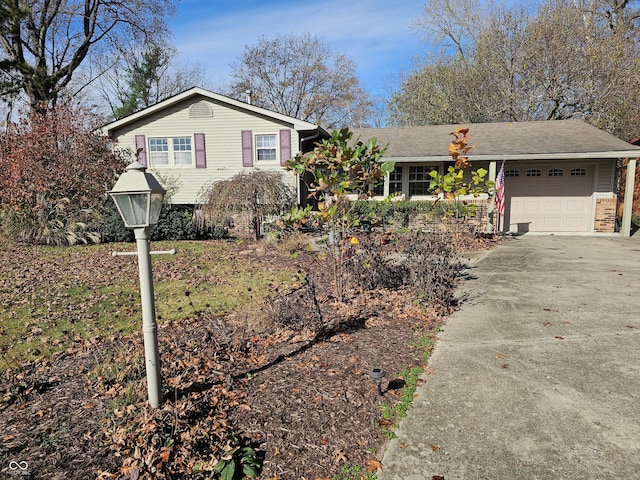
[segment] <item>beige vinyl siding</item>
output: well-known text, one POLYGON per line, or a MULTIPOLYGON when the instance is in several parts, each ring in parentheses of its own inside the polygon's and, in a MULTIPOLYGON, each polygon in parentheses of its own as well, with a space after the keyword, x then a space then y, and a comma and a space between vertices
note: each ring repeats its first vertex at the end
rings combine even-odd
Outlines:
POLYGON ((600 194, 604 193, 608 193, 613 196, 615 172, 615 161, 609 160, 602 160, 597 162, 596 167, 596 178, 595 191, 600 194))
MULTIPOLYGON (((194 103, 204 102, 198 97, 170 107, 114 132, 113 135, 119 148, 125 148, 135 153, 135 135, 144 135, 147 147, 149 138, 156 137, 170 138, 184 136, 193 137, 193 133, 204 133, 206 150, 206 169, 196 169, 194 164, 189 167, 150 167, 150 171, 157 173, 160 179, 176 182, 179 188, 176 194, 171 198, 171 203, 196 203, 199 194, 204 187, 212 182, 228 178, 248 169, 242 165, 242 147, 241 130, 250 130, 255 134, 278 134, 281 129, 291 129, 291 154, 295 156, 299 143, 298 132, 292 129, 292 125, 278 122, 246 111, 209 101, 213 113, 212 117, 189 118, 189 107, 194 103)), ((254 160, 254 167, 262 169, 282 172, 291 186, 295 186, 295 176, 281 168, 278 148, 278 161, 261 163, 254 160)))

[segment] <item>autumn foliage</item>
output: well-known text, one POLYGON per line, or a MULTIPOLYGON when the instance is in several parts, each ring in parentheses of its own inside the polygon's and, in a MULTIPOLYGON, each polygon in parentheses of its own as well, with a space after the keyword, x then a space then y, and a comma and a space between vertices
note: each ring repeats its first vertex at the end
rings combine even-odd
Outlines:
MULTIPOLYGON (((5 222, 19 218, 22 225, 30 224, 32 229, 43 230, 57 229, 62 237, 68 237, 69 230, 86 221, 88 215, 104 202, 106 192, 115 182, 115 174, 123 169, 125 161, 110 149, 106 138, 94 132, 95 120, 88 112, 60 106, 53 110, 39 112, 33 111, 14 123, 9 124, 0 143, 0 207, 5 222)), ((32 231, 25 239, 38 243, 76 243, 71 241, 50 238, 32 231)))

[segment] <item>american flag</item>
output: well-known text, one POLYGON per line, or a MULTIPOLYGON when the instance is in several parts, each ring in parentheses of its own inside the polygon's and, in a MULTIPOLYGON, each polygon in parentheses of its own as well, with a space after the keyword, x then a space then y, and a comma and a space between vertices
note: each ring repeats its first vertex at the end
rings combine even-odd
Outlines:
POLYGON ((499 171, 495 181, 495 204, 498 212, 500 216, 504 216, 505 207, 504 184, 504 160, 501 167, 499 171))

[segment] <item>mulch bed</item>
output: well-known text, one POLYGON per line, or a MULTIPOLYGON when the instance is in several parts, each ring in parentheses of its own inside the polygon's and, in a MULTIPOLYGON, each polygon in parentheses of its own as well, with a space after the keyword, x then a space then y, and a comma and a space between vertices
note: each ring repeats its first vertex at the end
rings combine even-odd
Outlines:
MULTIPOLYGON (((398 374, 405 368, 423 364, 423 350, 412 345, 425 334, 434 337, 444 317, 414 306, 404 292, 380 290, 352 297, 345 307, 325 295, 317 295, 320 313, 327 325, 320 335, 309 325, 278 325, 257 334, 244 331, 235 347, 219 357, 215 351, 221 323, 232 319, 195 318, 181 324, 165 324, 160 328, 159 336, 162 360, 187 352, 199 362, 216 360, 207 381, 199 380, 200 389, 225 387, 236 392, 239 400, 226 414, 233 429, 257 448, 264 460, 261 478, 276 480, 311 480, 333 478, 347 465, 376 466, 382 455, 388 428, 381 416, 381 404, 398 402, 403 386, 398 374), (374 367, 382 367, 387 373, 382 385, 385 393, 380 397, 368 372, 374 367)), ((105 339, 79 342, 67 351, 3 374, 0 386, 0 474, 25 473, 21 478, 63 479, 112 478, 156 478, 142 475, 135 469, 123 469, 124 453, 113 446, 105 427, 120 391, 98 388, 88 374, 114 350, 142 351, 141 334, 124 339, 105 339)), ((252 253, 256 261, 270 263, 292 261, 272 252, 252 253)), ((494 240, 464 241, 466 250, 489 248, 494 240)), ((316 288, 321 291, 328 276, 318 275, 316 288)), ((163 375, 175 375, 175 371, 167 372, 163 363, 163 375)), ((178 474, 159 478, 188 478, 178 474)), ((139 390, 145 390, 144 381, 139 379, 139 390)), ((297 258, 302 268, 305 258, 297 258)))

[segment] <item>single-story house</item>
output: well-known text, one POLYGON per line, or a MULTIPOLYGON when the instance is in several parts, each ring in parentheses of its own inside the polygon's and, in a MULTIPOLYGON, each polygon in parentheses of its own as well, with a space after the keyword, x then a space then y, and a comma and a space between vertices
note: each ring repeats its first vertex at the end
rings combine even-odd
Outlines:
MULTIPOLYGON (((618 160, 640 157, 640 147, 630 144, 579 120, 554 121, 489 123, 461 125, 469 128, 469 145, 475 145, 468 155, 473 169, 486 168, 492 180, 504 161, 505 214, 499 223, 493 220, 501 232, 536 232, 613 233, 616 228, 616 210, 619 175, 617 168, 618 160)), ((376 137, 380 145, 389 144, 385 158, 396 162, 395 171, 386 179, 383 195, 400 194, 409 199, 432 199, 427 187, 430 181, 429 172, 434 169, 443 173, 452 162, 447 153, 456 125, 441 125, 397 128, 354 129, 354 137, 365 139, 376 137)))
MULTIPOLYGON (((137 156, 137 160, 158 176, 165 187, 171 186, 175 189, 170 200, 173 204, 196 204, 201 190, 212 182, 229 178, 239 173, 257 169, 283 172, 283 164, 297 153, 312 150, 316 140, 330 136, 319 126, 202 89, 194 87, 140 111, 103 126, 101 130, 112 140, 116 148, 130 151, 132 161, 137 156)), ((291 173, 285 176, 293 187, 297 185, 295 177, 291 173)))
MULTIPOLYGON (((506 209, 504 218, 487 226, 505 232, 536 232, 611 233, 616 230, 616 206, 619 183, 618 161, 627 157, 634 172, 640 148, 578 120, 549 121, 460 125, 469 128, 470 143, 476 146, 468 154, 474 169, 482 167, 488 169, 491 180, 504 162, 506 209)), ((210 183, 253 169, 283 171, 283 164, 299 151, 311 151, 318 140, 329 137, 328 133, 319 126, 202 89, 195 87, 138 112, 106 125, 102 129, 112 140, 117 148, 126 149, 160 178, 161 182, 175 187, 171 202, 177 204, 197 204, 200 191, 210 183)), ((447 154, 452 132, 459 125, 440 125, 418 127, 353 129, 354 139, 376 137, 380 145, 389 144, 385 159, 396 161, 396 169, 386 178, 381 195, 400 194, 409 199, 436 199, 428 190, 431 170, 445 171, 452 161, 447 154)), ((298 189, 300 202, 305 198, 305 187, 289 172, 283 177, 298 189)), ((626 209, 621 232, 629 234, 631 205, 626 209)), ((491 211, 492 202, 485 197, 484 202, 491 211)))

